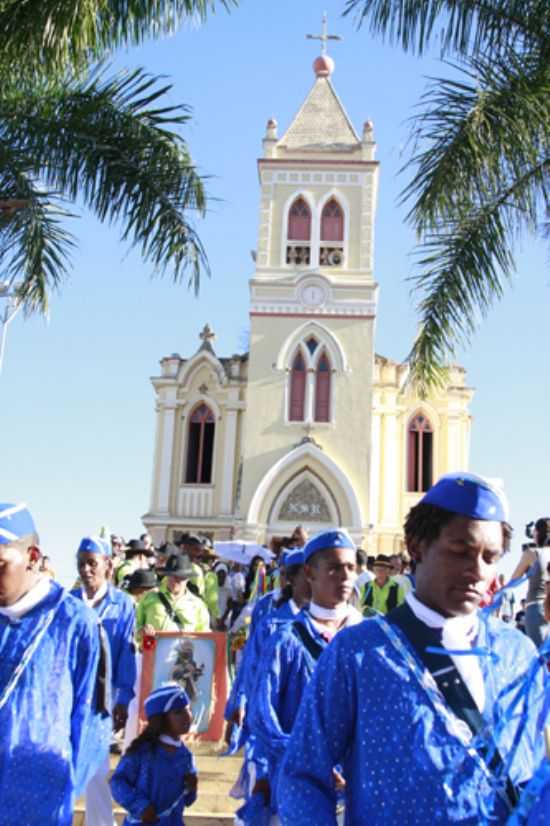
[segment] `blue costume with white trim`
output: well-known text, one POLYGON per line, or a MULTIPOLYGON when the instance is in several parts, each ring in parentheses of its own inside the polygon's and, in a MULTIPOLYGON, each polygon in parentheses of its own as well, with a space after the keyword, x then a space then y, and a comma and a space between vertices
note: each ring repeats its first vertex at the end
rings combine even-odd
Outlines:
MULTIPOLYGON (((148 806, 153 805, 157 814, 155 822, 159 826, 181 826, 184 808, 193 804, 196 799, 196 790, 185 791, 184 780, 186 775, 197 773, 193 755, 183 743, 174 750, 167 750, 159 743, 144 743, 134 751, 127 752, 121 759, 111 779, 111 788, 114 799, 126 809, 128 813, 123 826, 133 826, 142 822, 142 813, 148 806)), ((154 691, 145 702, 145 711, 148 718, 154 715, 174 711, 189 705, 189 699, 180 686, 169 684, 154 691)))
MULTIPOLYGON (((111 655, 112 675, 113 703, 127 706, 135 695, 134 687, 137 675, 136 652, 134 641, 135 629, 135 605, 130 596, 108 583, 106 595, 94 608, 108 637, 111 655)), ((83 538, 78 551, 98 553, 110 556, 110 548, 107 543, 95 538, 83 538)), ((79 599, 83 599, 82 589, 78 588, 70 592, 79 599)))
MULTIPOLYGON (((108 674, 108 653, 102 647, 97 620, 91 612, 56 583, 37 580, 40 595, 16 615, 10 615, 9 606, 3 607, 0 616, 0 826, 70 826, 75 801, 108 753, 111 730, 111 722, 100 687, 99 677, 102 669, 108 674)), ((37 533, 32 518, 24 505, 0 504, 0 548, 37 533)), ((16 604, 32 598, 34 588, 16 604)))
POLYGON ((48 596, 15 623, 0 615, 0 705, 8 682, 45 622, 50 621, 45 633, 16 684, 7 702, 0 706, 0 826, 12 826, 16 823, 28 826, 70 826, 75 799, 79 796, 108 753, 111 731, 110 714, 99 708, 97 684, 101 647, 97 621, 92 612, 68 594, 56 583, 52 582, 48 596))
MULTIPOLYGON (((339 634, 322 655, 300 709, 283 762, 278 789, 279 813, 283 826, 336 826, 336 800, 332 768, 341 762, 345 780, 346 826, 383 826, 400 822, 408 826, 504 824, 510 812, 509 786, 528 782, 542 756, 542 731, 544 676, 539 669, 531 681, 526 695, 521 682, 537 654, 531 642, 515 629, 481 613, 470 650, 448 651, 447 662, 459 655, 477 657, 486 702, 478 712, 484 728, 477 735, 452 708, 434 677, 408 636, 411 631, 394 619, 404 615, 400 607, 385 618, 377 617, 339 634)), ((451 474, 439 481, 422 501, 477 520, 506 521, 507 508, 499 493, 481 479, 465 474, 451 474)), ((441 648, 430 651, 441 655, 441 648)))
MULTIPOLYGON (((476 826, 482 822, 483 805, 497 807, 496 823, 505 823, 506 811, 499 809, 485 771, 448 727, 449 722, 434 705, 434 700, 385 633, 386 619, 372 619, 339 634, 324 653, 303 702, 285 758, 278 790, 281 823, 296 826, 336 826, 332 766, 341 761, 346 782, 346 824, 357 826, 382 826, 400 822, 422 826, 427 823, 476 826)), ((480 658, 487 693, 486 722, 495 724, 505 715, 510 696, 503 696, 513 678, 527 669, 535 649, 524 635, 496 620, 481 625, 479 644, 484 645, 499 659, 480 658)), ((542 739, 536 728, 542 689, 540 682, 529 712, 528 726, 510 770, 513 782, 527 782, 541 756, 542 739)), ((502 733, 498 746, 504 760, 510 751, 514 724, 502 733)), ((418 666, 421 681, 425 672, 404 635, 400 639, 418 666)))

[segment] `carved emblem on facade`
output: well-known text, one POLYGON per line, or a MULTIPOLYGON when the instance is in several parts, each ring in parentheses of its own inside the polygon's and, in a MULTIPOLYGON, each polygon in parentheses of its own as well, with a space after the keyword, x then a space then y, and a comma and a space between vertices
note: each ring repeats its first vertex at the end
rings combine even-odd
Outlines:
POLYGON ((317 522, 332 522, 330 510, 324 497, 315 485, 308 479, 303 479, 290 492, 281 505, 277 521, 285 521, 294 522, 298 519, 317 522))

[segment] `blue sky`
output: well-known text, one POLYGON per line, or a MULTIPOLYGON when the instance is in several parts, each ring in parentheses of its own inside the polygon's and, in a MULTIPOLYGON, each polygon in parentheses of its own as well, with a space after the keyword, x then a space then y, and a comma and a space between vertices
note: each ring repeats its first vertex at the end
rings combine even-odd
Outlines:
MULTIPOLYGON (((71 226, 79 241, 70 279, 52 300, 50 319, 18 317, 10 329, 4 370, 0 378, 3 443, 1 471, 4 501, 27 500, 37 520, 44 551, 52 557, 64 583, 72 579, 75 547, 80 537, 105 525, 128 538, 141 532, 140 516, 148 507, 154 436, 154 399, 149 377, 158 373, 158 359, 174 351, 186 356, 197 350, 199 331, 207 320, 217 332, 216 350, 224 356, 241 350, 248 325, 248 280, 252 274, 250 251, 256 247, 258 188, 256 164, 267 119, 276 116, 282 133, 306 95, 314 79, 311 65, 320 48, 303 36, 320 30, 322 10, 328 10, 330 28, 346 39, 330 48, 337 65, 333 83, 358 131, 366 119, 373 119, 381 169, 374 270, 380 289, 376 351, 395 359, 405 358, 415 331, 415 314, 406 278, 412 273, 413 234, 404 223, 405 209, 396 203, 407 176, 397 174, 404 161, 409 119, 425 85, 425 76, 447 72, 435 59, 416 59, 378 41, 340 17, 344 1, 246 0, 230 15, 220 11, 202 27, 187 25, 176 36, 113 56, 116 65, 137 66, 173 78, 172 102, 191 104, 195 116, 185 135, 200 169, 206 175, 212 200, 207 218, 197 225, 212 266, 212 279, 203 281, 198 299, 184 287, 150 277, 150 269, 119 241, 119 228, 101 225, 84 212, 71 226)), ((504 479, 516 529, 514 557, 518 557, 524 522, 550 512, 548 494, 550 385, 548 379, 550 277, 547 245, 527 237, 517 251, 518 272, 504 300, 495 308, 460 358, 476 390, 470 470, 504 479)))

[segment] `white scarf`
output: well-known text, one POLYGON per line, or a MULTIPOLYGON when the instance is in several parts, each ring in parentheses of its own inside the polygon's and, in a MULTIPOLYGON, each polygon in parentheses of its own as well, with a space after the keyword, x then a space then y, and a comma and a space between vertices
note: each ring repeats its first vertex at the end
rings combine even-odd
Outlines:
POLYGON ((330 609, 319 605, 312 601, 309 605, 308 611, 316 627, 322 627, 314 620, 335 620, 340 621, 345 620, 344 626, 348 626, 357 624, 363 620, 362 614, 348 603, 341 603, 336 608, 330 609))
POLYGON ((16 602, 9 606, 0 606, 0 615, 4 616, 11 621, 19 619, 27 613, 39 603, 48 595, 51 585, 51 579, 48 577, 40 577, 34 586, 16 602))
MULTIPOLYGON (((466 650, 471 649, 479 631, 479 620, 476 613, 456 617, 446 618, 433 610, 418 600, 414 593, 410 592, 406 597, 407 603, 417 618, 430 628, 442 629, 442 647, 451 650, 466 650)), ((471 694, 480 712, 485 708, 485 686, 478 656, 472 655, 450 655, 455 666, 471 694)))
POLYGON ((91 608, 95 608, 103 599, 106 596, 108 588, 108 584, 106 581, 91 598, 88 598, 86 592, 84 588, 81 589, 82 597, 83 601, 91 608))
POLYGON ((170 736, 165 734, 161 734, 159 738, 161 742, 174 747, 179 748, 183 747, 181 740, 173 738, 170 736))

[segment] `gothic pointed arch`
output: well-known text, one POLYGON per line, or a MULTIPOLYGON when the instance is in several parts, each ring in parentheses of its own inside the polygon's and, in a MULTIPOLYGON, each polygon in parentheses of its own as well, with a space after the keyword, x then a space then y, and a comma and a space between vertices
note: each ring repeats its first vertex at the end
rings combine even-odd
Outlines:
POLYGON ((432 486, 434 477, 434 428, 431 421, 423 410, 415 412, 409 419, 407 426, 407 491, 412 492, 425 492, 432 486))
POLYGON ((184 484, 211 484, 213 472, 214 443, 215 433, 215 416, 209 405, 202 400, 191 410, 188 422, 184 484))
POLYGON ((289 381, 289 406, 288 417, 289 421, 304 421, 305 415, 306 385, 306 362, 302 348, 299 345, 294 354, 290 368, 289 381))
POLYGON ((288 199, 283 211, 283 261, 289 266, 310 266, 313 262, 312 252, 313 246, 314 224, 314 202, 308 192, 296 192, 288 199))
POLYGON ((333 369, 339 372, 348 372, 348 361, 344 350, 337 336, 329 329, 319 322, 315 321, 308 321, 298 327, 290 333, 283 343, 277 356, 276 365, 277 369, 282 370, 289 369, 292 357, 298 345, 302 342, 307 343, 308 339, 313 338, 324 348, 328 355, 333 369))
POLYGON ((351 482, 340 466, 324 451, 311 441, 306 441, 294 448, 274 463, 261 480, 251 500, 247 515, 247 521, 249 525, 267 524, 272 507, 276 498, 285 484, 303 470, 308 469, 322 479, 337 503, 340 515, 341 525, 357 535, 361 535, 365 523, 359 499, 351 482))
POLYGON ((344 238, 344 212, 339 202, 336 197, 332 196, 325 204, 321 212, 320 233, 321 242, 335 242, 343 244, 344 238))
POLYGON ((319 354, 317 358, 315 370, 315 393, 313 409, 315 413, 313 417, 315 422, 329 422, 331 419, 332 369, 329 357, 324 348, 319 354))

